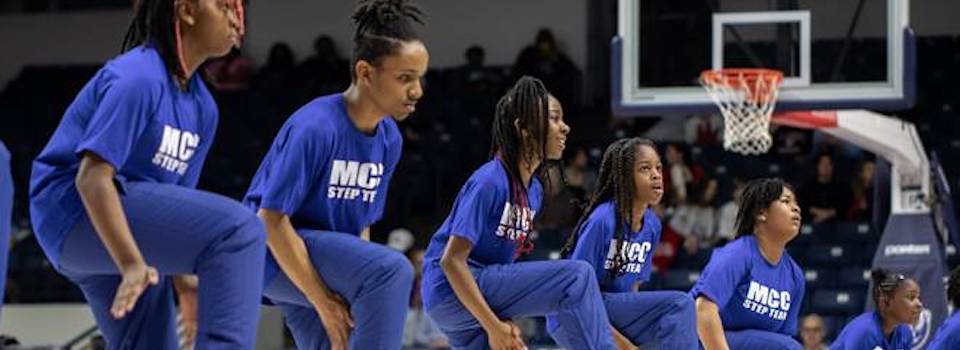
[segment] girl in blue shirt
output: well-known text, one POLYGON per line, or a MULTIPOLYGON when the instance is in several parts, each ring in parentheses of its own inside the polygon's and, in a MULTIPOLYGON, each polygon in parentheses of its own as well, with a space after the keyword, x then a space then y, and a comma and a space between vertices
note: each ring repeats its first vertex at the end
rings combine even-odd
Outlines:
POLYGON ((913 345, 913 336, 911 325, 916 323, 924 306, 920 300, 920 290, 918 284, 913 280, 901 274, 881 269, 874 269, 871 274, 873 287, 872 292, 875 310, 864 313, 850 321, 841 331, 837 338, 831 345, 830 350, 849 350, 870 349, 893 350, 910 350, 913 345))
POLYGON ((43 250, 56 268, 82 289, 110 349, 179 349, 173 299, 174 285, 179 293, 188 338, 196 337, 196 349, 253 349, 258 318, 262 276, 249 273, 263 268, 265 232, 255 216, 234 200, 195 189, 217 126, 218 108, 196 70, 207 59, 224 55, 239 42, 243 32, 242 3, 238 0, 138 0, 134 17, 124 41, 123 54, 107 63, 81 91, 69 107, 47 145, 33 163, 30 190, 32 224, 43 250))
POLYGON ((801 216, 795 193, 789 185, 777 178, 763 178, 750 181, 744 188, 736 221, 736 239, 723 247, 715 250, 701 276, 690 292, 695 301, 697 313, 697 329, 703 347, 708 350, 749 349, 802 349, 801 345, 792 337, 795 333, 805 289, 804 273, 786 250, 786 246, 799 232, 801 216))
MULTIPOLYGON (((663 349, 696 349, 698 342, 693 326, 696 322, 692 299, 685 293, 673 291, 658 291, 638 292, 640 285, 650 280, 653 254, 660 239, 661 223, 650 207, 659 202, 663 195, 662 166, 654 144, 646 139, 630 138, 617 141, 608 147, 602 159, 597 189, 562 253, 572 259, 583 260, 592 266, 597 277, 614 338, 621 349, 630 348, 656 340, 663 349)), ((564 320, 573 316, 566 311, 547 316, 548 330, 559 345, 571 349, 587 348, 581 339, 563 327, 564 320)))
POLYGON ((567 310, 573 315, 569 324, 564 324, 572 334, 583 339, 587 349, 613 349, 607 319, 592 268, 586 262, 575 260, 512 263, 518 255, 533 248, 527 237, 533 231, 533 219, 542 206, 543 190, 540 178, 546 167, 540 166, 545 160, 560 159, 569 128, 563 121, 563 114, 559 102, 548 94, 541 81, 524 76, 498 102, 493 124, 492 159, 475 171, 462 188, 449 215, 430 241, 424 260, 422 291, 424 307, 455 349, 525 349, 519 329, 508 320, 517 316, 539 316, 567 310))
POLYGON ((399 160, 402 148, 402 137, 396 123, 408 117, 423 94, 421 80, 427 69, 428 52, 413 26, 420 21, 420 10, 403 0, 360 1, 353 17, 356 25, 352 83, 345 92, 317 98, 296 111, 282 127, 261 164, 245 197, 245 203, 256 210, 266 225, 270 253, 267 257, 264 296, 280 307, 298 347, 306 349, 400 349, 402 342, 403 326, 413 279, 412 267, 403 255, 385 246, 369 242, 369 229, 383 214, 389 182, 399 160))
POLYGON ((957 266, 952 272, 948 281, 947 296, 952 303, 953 313, 939 328, 933 340, 927 347, 928 350, 960 350, 960 266, 957 266))

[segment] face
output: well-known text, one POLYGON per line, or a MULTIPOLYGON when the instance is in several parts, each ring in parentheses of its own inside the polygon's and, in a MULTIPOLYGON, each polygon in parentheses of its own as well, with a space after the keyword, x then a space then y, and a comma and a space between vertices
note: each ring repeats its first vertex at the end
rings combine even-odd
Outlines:
POLYGON ((570 127, 564 122, 563 117, 564 116, 562 107, 557 99, 550 95, 548 105, 548 119, 547 146, 546 155, 548 160, 557 160, 561 159, 563 150, 565 149, 565 142, 567 135, 570 131, 570 127))
POLYGON ((804 346, 813 346, 822 345, 825 331, 822 319, 819 316, 814 315, 804 318, 803 320, 800 331, 804 346))
POLYGON ((870 184, 873 180, 875 172, 875 163, 871 162, 867 162, 862 165, 860 172, 860 176, 862 181, 866 184, 870 184))
POLYGON ((898 286, 890 300, 881 299, 881 306, 887 317, 892 317, 897 323, 904 324, 914 324, 918 321, 920 314, 923 309, 923 305, 920 299, 920 289, 917 283, 911 279, 906 279, 898 286))
POLYGON ((635 197, 641 201, 650 205, 654 205, 660 202, 663 195, 662 170, 662 163, 655 149, 647 145, 639 145, 636 158, 634 164, 634 179, 635 197))
POLYGON ((378 109, 384 113, 392 116, 396 121, 402 121, 415 111, 416 102, 423 96, 422 79, 427 70, 429 55, 425 46, 418 40, 402 43, 393 55, 382 57, 377 65, 372 65, 368 62, 361 60, 357 62, 356 69, 358 84, 365 85, 378 109))
POLYGON ((765 231, 776 235, 787 243, 791 240, 798 234, 801 223, 801 216, 800 209, 793 191, 784 186, 781 196, 760 213, 759 224, 766 226, 765 231))
POLYGON ((182 34, 185 40, 190 40, 209 57, 218 57, 226 55, 232 47, 239 47, 241 19, 237 15, 236 7, 238 3, 234 0, 180 0, 177 7, 180 20, 182 34))
POLYGON ((833 173, 833 164, 831 158, 825 156, 821 156, 818 160, 817 171, 819 177, 828 179, 832 177, 833 173))

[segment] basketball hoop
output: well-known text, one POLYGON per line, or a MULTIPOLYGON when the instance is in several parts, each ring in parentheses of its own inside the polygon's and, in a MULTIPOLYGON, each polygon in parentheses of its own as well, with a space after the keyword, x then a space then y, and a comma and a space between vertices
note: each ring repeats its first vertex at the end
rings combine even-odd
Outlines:
POLYGON ((718 106, 724 118, 724 148, 729 151, 747 155, 755 155, 767 152, 773 143, 769 128, 771 117, 783 77, 782 72, 768 69, 722 69, 702 71, 700 78, 700 83, 718 106))

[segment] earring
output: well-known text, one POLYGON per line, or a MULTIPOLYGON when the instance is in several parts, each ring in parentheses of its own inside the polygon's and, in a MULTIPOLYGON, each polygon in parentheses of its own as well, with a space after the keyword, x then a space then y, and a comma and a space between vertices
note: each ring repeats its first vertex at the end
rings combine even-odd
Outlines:
POLYGON ((766 220, 766 216, 761 215, 760 217, 760 221, 763 222, 767 221, 766 220))

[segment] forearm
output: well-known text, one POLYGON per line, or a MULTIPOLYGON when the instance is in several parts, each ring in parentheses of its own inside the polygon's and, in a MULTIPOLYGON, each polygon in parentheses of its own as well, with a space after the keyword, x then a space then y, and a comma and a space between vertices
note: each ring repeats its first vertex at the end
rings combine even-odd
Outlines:
POLYGON ((446 258, 441 260, 441 266, 456 296, 472 315, 479 321, 483 328, 487 329, 492 327, 501 321, 490 308, 483 296, 465 260, 466 259, 446 258))
POLYGON ((312 303, 328 298, 331 293, 322 280, 314 267, 304 242, 296 233, 288 217, 281 213, 265 209, 260 209, 258 215, 265 223, 267 234, 267 247, 273 254, 281 269, 291 281, 307 298, 312 303))
POLYGON ((716 304, 709 300, 703 297, 698 297, 696 301, 697 321, 697 331, 701 341, 705 350, 730 350, 723 331, 723 327, 716 304))
POLYGON ((87 153, 82 160, 75 182, 76 187, 82 201, 87 214, 97 233, 114 262, 121 271, 126 267, 145 263, 142 255, 133 237, 123 210, 118 192, 113 182, 115 171, 111 165, 92 153, 87 153))

